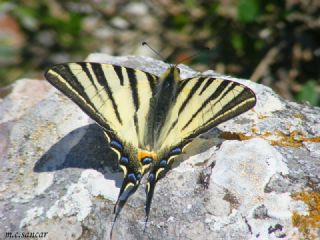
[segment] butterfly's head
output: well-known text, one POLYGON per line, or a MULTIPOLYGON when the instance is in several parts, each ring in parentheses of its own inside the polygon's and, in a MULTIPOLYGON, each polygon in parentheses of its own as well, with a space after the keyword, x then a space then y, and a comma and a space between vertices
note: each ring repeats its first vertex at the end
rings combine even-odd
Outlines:
POLYGON ((173 79, 177 81, 181 80, 180 79, 180 69, 175 65, 170 66, 168 69, 167 68, 160 78, 161 79, 173 79))

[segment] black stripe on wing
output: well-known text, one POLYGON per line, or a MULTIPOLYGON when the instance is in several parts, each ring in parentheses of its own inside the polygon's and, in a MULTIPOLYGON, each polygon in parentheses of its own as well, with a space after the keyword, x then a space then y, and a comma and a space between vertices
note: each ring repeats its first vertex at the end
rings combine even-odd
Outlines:
POLYGON ((183 90, 190 80, 195 79, 193 78, 189 78, 184 80, 183 80, 180 85, 177 92, 177 96, 180 92, 184 91, 183 90))
POLYGON ((185 98, 178 110, 179 113, 177 118, 172 120, 168 129, 169 129, 166 135, 169 135, 178 125, 181 132, 185 137, 180 144, 184 145, 193 138, 205 132, 221 123, 239 115, 255 106, 256 100, 254 92, 247 87, 239 83, 219 78, 199 78, 192 78, 184 80, 181 82, 179 94, 183 94, 182 91, 189 93, 181 97, 185 98), (185 112, 188 109, 193 109, 188 106, 196 101, 200 101, 201 98, 198 108, 194 109, 190 114, 185 112), (196 120, 200 122, 194 126, 194 129, 187 130, 191 123, 196 120), (200 118, 200 114, 205 114, 206 118, 201 120, 200 118), (190 85, 193 86, 187 91, 183 90, 190 85), (180 118, 178 117, 182 114, 188 117, 180 118), (189 81, 197 81, 191 85, 189 81), (241 87, 240 91, 236 87, 241 87))
POLYGON ((113 109, 118 120, 122 125, 122 120, 119 113, 117 105, 113 96, 113 93, 109 85, 106 77, 102 68, 102 65, 97 63, 91 63, 92 69, 96 77, 96 78, 101 86, 103 86, 112 104, 113 109))
MULTIPOLYGON (((62 77, 65 79, 67 79, 67 82, 71 85, 73 89, 75 89, 78 94, 85 99, 87 105, 89 105, 97 111, 97 108, 92 104, 91 103, 90 99, 86 93, 85 90, 84 86, 79 82, 76 75, 73 74, 69 66, 65 65, 67 66, 61 66, 64 68, 60 69, 52 69, 55 71, 62 77), (59 71, 56 71, 57 70, 59 71)), ((63 89, 64 91, 64 88, 63 89)))
POLYGON ((112 130, 104 117, 99 113, 97 108, 94 106, 85 92, 84 88, 79 82, 76 76, 72 73, 68 64, 60 64, 54 66, 47 70, 45 74, 45 78, 54 86, 62 92, 69 97, 84 111, 99 124, 107 130, 109 131, 112 130), (60 76, 66 83, 60 80, 58 76, 60 76))
POLYGON ((81 67, 83 72, 85 73, 87 77, 90 81, 91 83, 94 87, 97 92, 98 97, 99 97, 101 102, 103 102, 103 99, 99 92, 100 92, 99 90, 99 86, 97 86, 97 84, 94 80, 92 75, 88 67, 88 64, 90 63, 81 62, 80 64, 79 62, 80 67, 81 67))
POLYGON ((249 88, 245 87, 238 95, 222 107, 222 109, 215 114, 208 120, 205 122, 207 123, 202 126, 201 126, 192 133, 184 141, 187 142, 191 139, 205 132, 221 123, 226 121, 239 115, 247 111, 255 106, 256 102, 256 97, 253 91, 249 88), (227 114, 223 114, 229 111, 230 111, 230 109, 232 111, 227 114))
POLYGON ((138 93, 137 84, 137 80, 136 76, 135 71, 134 69, 128 69, 130 68, 126 69, 126 70, 130 84, 132 95, 132 97, 136 112, 138 110, 140 105, 138 93))
POLYGON ((214 78, 208 78, 205 84, 200 91, 199 95, 203 95, 201 94, 211 85, 214 80, 217 80, 214 78))
POLYGON ((146 74, 149 84, 150 88, 152 92, 152 96, 156 95, 155 94, 155 92, 157 81, 157 77, 156 79, 153 75, 149 74, 146 74))
POLYGON ((114 70, 116 73, 120 81, 120 85, 123 86, 124 84, 124 79, 122 71, 122 67, 120 66, 113 65, 114 70))
POLYGON ((127 74, 131 89, 132 94, 132 98, 134 105, 135 109, 134 118, 135 129, 138 137, 139 139, 139 123, 137 113, 140 106, 137 84, 137 79, 136 74, 134 69, 126 69, 127 74))
MULTIPOLYGON (((218 87, 203 103, 197 111, 193 114, 191 118, 187 123, 183 129, 187 127, 191 122, 202 110, 202 109, 206 107, 208 103, 219 96, 223 91, 228 84, 228 81, 224 82, 222 82, 218 87)), ((200 84, 206 81, 199 81, 199 84, 195 84, 194 87, 194 91, 189 93, 189 96, 191 93, 191 97, 190 98, 186 98, 185 102, 187 103, 190 102, 191 98, 194 94, 194 92, 202 85, 200 84)), ((169 129, 168 134, 174 129, 179 121, 179 118, 177 118, 171 125, 169 129)), ((188 82, 193 79, 195 80, 197 79, 191 78, 183 81, 181 85, 183 85, 184 86, 180 88, 184 88, 186 84, 186 82, 188 82)), ((182 112, 180 106, 179 114, 182 112)), ((209 79, 208 79, 206 83, 210 82, 209 81, 209 79)), ((203 92, 204 90, 205 89, 200 90, 203 92)), ((215 80, 214 78, 211 83, 215 80)), ((205 83, 204 87, 206 85, 205 83)), ((206 88, 207 89, 208 85, 206 88)))
POLYGON ((191 123, 206 106, 212 101, 216 101, 216 104, 212 106, 214 106, 220 102, 221 100, 225 96, 233 90, 236 86, 241 85, 235 82, 225 81, 223 81, 218 87, 212 94, 212 95, 207 98, 198 109, 192 116, 182 129, 183 130, 188 127, 191 123), (231 84, 227 91, 225 91, 221 96, 221 93, 226 89, 225 88, 231 84))
MULTIPOLYGON (((192 88, 188 95, 189 96, 186 96, 184 101, 180 107, 178 112, 178 116, 180 115, 187 105, 192 98, 192 97, 195 93, 200 87, 204 82, 208 83, 210 79, 207 79, 207 81, 205 81, 205 78, 199 78, 199 80, 192 88)), ((195 78, 184 79, 178 90, 178 94, 181 93, 181 92, 190 81, 191 80, 195 78)), ((174 129, 179 120, 179 118, 177 118, 171 125, 168 131, 168 135, 174 129)), ((203 91, 203 90, 204 89, 200 90, 203 91)))
POLYGON ((92 84, 95 88, 97 90, 98 88, 95 83, 91 74, 87 66, 87 63, 83 62, 79 63, 80 67, 81 65, 82 71, 83 71, 87 74, 86 75, 92 84))
POLYGON ((198 89, 203 83, 204 82, 204 78, 199 78, 197 82, 194 85, 188 95, 185 99, 181 106, 180 107, 179 112, 178 110, 178 115, 180 115, 182 111, 183 111, 198 89))
POLYGON ((216 113, 213 117, 208 120, 209 124, 215 123, 213 124, 217 125, 217 120, 219 121, 218 123, 220 123, 232 118, 246 111, 254 106, 255 102, 255 98, 253 99, 252 100, 250 104, 242 105, 241 107, 240 103, 250 99, 250 95, 248 95, 248 91, 247 89, 243 89, 239 95, 238 95, 230 101, 225 105, 224 105, 220 111, 216 113), (230 113, 225 115, 222 115, 225 113, 235 108, 236 106, 236 109, 230 113))

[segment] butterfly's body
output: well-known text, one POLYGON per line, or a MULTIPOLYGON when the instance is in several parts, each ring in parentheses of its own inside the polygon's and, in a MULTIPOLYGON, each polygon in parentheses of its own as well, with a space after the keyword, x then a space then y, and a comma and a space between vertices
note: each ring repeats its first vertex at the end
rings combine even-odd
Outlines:
POLYGON ((111 148, 117 153, 119 160, 119 166, 123 169, 124 179, 116 205, 120 204, 119 211, 129 196, 137 189, 144 174, 149 171, 146 189, 147 195, 146 212, 148 216, 156 182, 170 169, 175 157, 182 153, 185 146, 194 138, 215 126, 252 108, 255 104, 256 98, 252 90, 241 84, 220 78, 198 77, 181 80, 179 69, 175 66, 169 67, 160 77, 138 70, 108 64, 90 63, 81 62, 55 65, 46 72, 47 80, 78 104, 81 108, 103 128, 111 148), (119 198, 129 188, 129 193, 121 205, 119 198))

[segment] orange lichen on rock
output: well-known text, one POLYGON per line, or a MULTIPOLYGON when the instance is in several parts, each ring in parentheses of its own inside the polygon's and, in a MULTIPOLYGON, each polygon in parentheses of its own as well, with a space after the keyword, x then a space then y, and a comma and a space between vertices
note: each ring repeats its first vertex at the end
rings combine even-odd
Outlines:
POLYGON ((307 215, 302 215, 295 211, 293 212, 292 217, 292 222, 293 226, 297 227, 299 230, 303 235, 305 239, 318 239, 318 237, 320 237, 317 232, 320 228, 320 192, 300 192, 292 194, 293 199, 298 201, 302 201, 308 206, 309 210, 307 215))
POLYGON ((288 134, 284 133, 280 131, 276 131, 276 136, 279 138, 276 140, 272 140, 271 143, 273 145, 287 147, 298 147, 302 146, 303 141, 304 137, 302 133, 298 131, 293 131, 288 134))
POLYGON ((240 140, 242 141, 251 139, 255 137, 259 137, 264 139, 268 141, 271 145, 277 146, 290 147, 300 147, 302 146, 304 142, 320 142, 320 136, 313 137, 309 138, 304 136, 300 131, 293 131, 288 134, 284 133, 280 131, 276 131, 273 133, 269 131, 259 133, 257 129, 252 127, 251 131, 252 131, 253 135, 247 135, 243 133, 225 132, 221 133, 219 137, 224 139, 231 140, 240 140))
POLYGON ((320 136, 318 136, 310 138, 305 137, 302 132, 297 131, 293 131, 289 134, 284 134, 283 132, 279 131, 277 131, 277 134, 280 138, 280 140, 274 141, 271 142, 272 145, 285 146, 294 147, 298 147, 302 146, 303 142, 320 142, 320 136))

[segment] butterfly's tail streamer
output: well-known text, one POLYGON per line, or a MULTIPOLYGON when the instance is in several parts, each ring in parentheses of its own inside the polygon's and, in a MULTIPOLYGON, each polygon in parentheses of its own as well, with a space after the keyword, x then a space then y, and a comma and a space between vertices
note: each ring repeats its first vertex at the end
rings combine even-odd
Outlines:
POLYGON ((115 214, 114 218, 110 232, 110 240, 112 239, 112 235, 115 223, 122 210, 128 199, 132 194, 134 194, 137 189, 139 185, 139 184, 136 185, 127 190, 125 189, 127 185, 123 183, 119 193, 119 195, 114 207, 114 214, 115 214))

